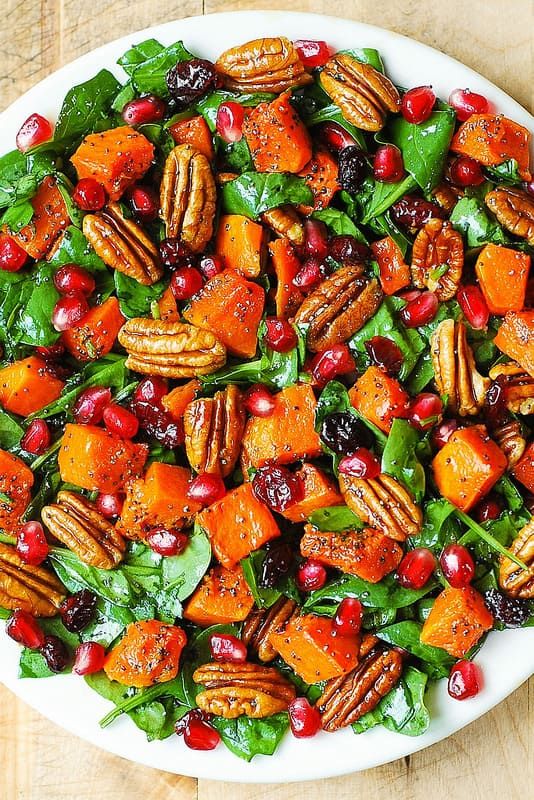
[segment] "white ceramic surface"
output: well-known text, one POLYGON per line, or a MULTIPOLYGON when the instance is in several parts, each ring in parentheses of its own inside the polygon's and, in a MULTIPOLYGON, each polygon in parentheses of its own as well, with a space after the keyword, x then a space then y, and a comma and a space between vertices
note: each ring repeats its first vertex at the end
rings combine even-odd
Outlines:
MULTIPOLYGON (((447 737, 494 707, 534 673, 534 628, 491 634, 477 659, 485 674, 485 688, 478 697, 462 703, 449 699, 443 681, 428 693, 432 722, 426 734, 412 739, 378 727, 358 737, 348 730, 333 734, 321 734, 310 740, 295 740, 289 733, 274 757, 257 757, 248 765, 221 746, 211 753, 192 752, 175 736, 163 742, 147 743, 145 736, 128 718, 120 719, 102 732, 97 722, 110 708, 110 704, 88 688, 82 679, 70 676, 47 679, 17 680, 18 646, 0 632, 0 680, 17 695, 55 723, 102 748, 133 761, 175 773, 204 778, 249 782, 280 782, 323 778, 369 768, 407 755, 447 737)), ((22 121, 34 110, 54 119, 69 87, 87 79, 105 66, 124 79, 114 61, 131 45, 153 36, 166 45, 182 38, 190 51, 212 59, 226 48, 260 36, 282 34, 290 38, 326 39, 334 48, 375 47, 381 52, 389 75, 401 86, 432 84, 438 94, 445 99, 454 87, 468 87, 487 96, 497 109, 534 131, 534 117, 501 90, 458 62, 437 51, 405 37, 378 28, 338 18, 301 13, 269 12, 236 12, 174 21, 131 35, 101 47, 57 71, 26 93, 0 116, 0 153, 13 149, 15 135, 22 121)))

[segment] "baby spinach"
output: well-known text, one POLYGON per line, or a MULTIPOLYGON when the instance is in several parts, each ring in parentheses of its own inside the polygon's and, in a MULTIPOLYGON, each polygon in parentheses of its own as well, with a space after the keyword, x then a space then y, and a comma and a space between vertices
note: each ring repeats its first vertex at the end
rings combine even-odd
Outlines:
POLYGON ((12 415, 8 412, 0 408, 0 449, 13 451, 18 445, 25 431, 12 415))
POLYGON ((443 498, 428 501, 424 506, 423 526, 421 532, 414 541, 418 547, 426 547, 439 554, 446 545, 459 539, 461 534, 460 526, 454 515, 454 506, 443 498))
POLYGON ((347 597, 354 597, 359 599, 364 606, 376 609, 396 609, 410 606, 418 600, 431 592, 437 585, 435 581, 430 581, 420 590, 404 589, 391 574, 374 584, 368 582, 354 575, 344 574, 328 583, 321 589, 315 590, 309 594, 304 604, 305 610, 312 611, 318 605, 332 604, 332 614, 340 601, 347 597))
POLYGON ((415 180, 411 175, 407 175, 404 179, 396 183, 387 183, 376 181, 370 177, 367 178, 356 195, 354 197, 360 209, 359 219, 362 223, 367 224, 373 219, 382 215, 398 200, 406 194, 417 188, 417 184, 415 180))
POLYGON ((163 559, 162 566, 163 587, 165 591, 176 589, 179 600, 185 600, 194 590, 208 569, 211 558, 211 547, 208 537, 201 529, 195 528, 184 551, 178 555, 163 559))
POLYGON ((421 643, 420 636, 422 627, 420 623, 410 620, 405 620, 378 630, 376 634, 380 639, 405 650, 409 653, 427 664, 433 677, 446 677, 455 660, 443 649, 421 643))
POLYGON ((265 556, 265 551, 260 550, 253 553, 241 561, 241 565, 245 579, 254 598, 256 605, 260 608, 269 608, 280 598, 281 592, 274 588, 264 588, 259 585, 258 578, 265 556))
POLYGON ((521 568, 528 571, 528 568, 525 563, 505 547, 493 533, 495 523, 491 523, 487 528, 481 525, 464 512, 455 507, 454 513, 458 520, 464 524, 470 531, 462 537, 461 542, 474 541, 473 536, 484 541, 492 550, 508 558, 521 568))
POLYGON ((220 151, 226 166, 231 170, 240 174, 247 172, 253 171, 254 166, 250 150, 245 137, 243 137, 236 142, 225 144, 220 151))
POLYGON ((11 334, 18 342, 34 346, 48 346, 54 344, 60 336, 53 327, 51 321, 53 309, 60 296, 55 287, 53 281, 55 267, 47 263, 38 263, 34 269, 28 274, 25 282, 20 288, 20 297, 16 318, 11 329, 11 334))
POLYGON ((272 755, 275 751, 286 732, 289 726, 289 718, 287 713, 283 712, 272 716, 260 719, 254 719, 244 716, 233 719, 225 719, 221 717, 214 717, 211 724, 218 730, 225 745, 232 753, 245 760, 250 762, 255 755, 272 755))
POLYGON ((129 318, 150 316, 152 304, 158 301, 166 288, 166 282, 159 281, 149 286, 142 285, 137 281, 115 269, 113 276, 116 294, 119 301, 120 307, 122 312, 125 317, 129 318))
POLYGON ((415 428, 404 419, 394 419, 382 457, 382 471, 392 476, 404 484, 414 497, 417 503, 421 502, 425 493, 425 471, 417 456, 417 449, 420 440, 415 428))
POLYGON ((54 134, 54 141, 67 148, 76 144, 78 139, 90 133, 103 130, 113 125, 111 105, 120 87, 116 78, 108 70, 104 69, 89 80, 71 88, 65 97, 57 121, 54 134))
POLYGON ((300 204, 313 205, 313 194, 303 178, 293 175, 282 173, 266 173, 246 172, 235 179, 224 184, 221 190, 223 208, 227 213, 243 215, 256 220, 264 211, 286 204, 296 205, 300 204))
POLYGON ((160 54, 164 49, 163 45, 155 39, 151 38, 133 46, 127 51, 117 60, 117 64, 121 66, 130 77, 139 65, 160 54))
MULTIPOLYGON (((41 678, 50 677, 56 674, 49 669, 46 661, 39 651, 25 648, 21 651, 19 663, 19 678, 41 678)), ((59 616, 51 618, 41 619, 40 625, 46 635, 54 635, 61 639, 71 652, 73 651, 80 641, 78 636, 68 631, 64 626, 59 616)), ((71 668, 70 664, 65 668, 64 673, 70 672, 71 668)))
POLYGON ((380 54, 375 48, 352 48, 339 52, 351 55, 361 63, 368 64, 375 68, 379 72, 384 73, 384 65, 380 54))
POLYGON ((247 94, 242 94, 221 90, 216 90, 197 101, 195 108, 204 118, 211 131, 215 133, 216 127, 216 119, 219 106, 224 102, 230 101, 236 102, 245 107, 254 107, 263 102, 268 102, 274 99, 276 95, 269 93, 264 93, 260 92, 247 94))
POLYGON ((164 98, 170 97, 166 81, 166 76, 169 70, 179 62, 192 60, 193 56, 180 41, 165 48, 153 39, 132 47, 118 62, 129 74, 130 82, 139 94, 152 94, 164 98))
POLYGON ((331 233, 337 235, 350 235, 363 244, 367 244, 367 240, 361 231, 357 227, 349 216, 344 212, 334 208, 329 208, 322 210, 313 212, 312 217, 321 221, 325 224, 331 233))
POLYGON ((485 167, 485 172, 489 175, 490 180, 511 185, 521 183, 523 179, 519 173, 519 169, 518 162, 514 159, 510 159, 496 166, 489 167, 485 167))
POLYGON ((66 264, 73 263, 83 267, 94 274, 101 271, 107 272, 106 266, 102 260, 96 253, 80 229, 74 226, 69 226, 64 232, 59 242, 58 246, 49 257, 49 263, 58 268, 66 264))
POLYGON ((100 597, 112 603, 126 608, 135 606, 137 599, 137 594, 122 569, 102 570, 88 565, 81 561, 72 551, 58 547, 52 547, 50 553, 50 557, 53 567, 63 584, 71 591, 77 591, 82 586, 93 591, 100 597))
POLYGON ((356 733, 362 733, 379 724, 383 724, 389 730, 411 736, 417 736, 423 734, 428 728, 430 721, 430 716, 424 702, 424 697, 428 676, 411 665, 405 671, 397 684, 379 703, 374 709, 366 714, 351 726, 356 733))
POLYGON ((6 209, 0 216, 0 223, 7 226, 11 231, 16 231, 30 222, 33 216, 33 207, 30 201, 45 176, 54 174, 56 170, 55 161, 53 157, 46 153, 34 153, 22 154, 17 149, 0 158, 0 209, 6 209))
POLYGON ((340 505, 338 506, 324 507, 313 512, 308 519, 311 524, 320 531, 329 531, 336 532, 350 529, 354 530, 363 528, 364 526, 362 522, 354 512, 346 506, 340 505))
POLYGON ((453 227, 463 235, 469 248, 477 248, 489 243, 502 244, 507 242, 508 238, 500 225, 488 212, 481 201, 474 197, 462 197, 453 208, 450 218, 453 227))

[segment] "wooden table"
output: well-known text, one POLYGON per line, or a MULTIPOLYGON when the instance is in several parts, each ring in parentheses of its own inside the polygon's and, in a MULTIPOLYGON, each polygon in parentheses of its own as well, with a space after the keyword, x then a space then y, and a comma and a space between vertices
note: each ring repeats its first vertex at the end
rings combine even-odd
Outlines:
MULTIPOLYGON (((418 754, 368 772, 312 784, 258 786, 225 784, 183 778, 141 767, 98 750, 52 725, 0 686, 0 800, 160 800, 218 800, 223 796, 238 800, 291 800, 302 797, 341 800, 372 796, 405 800, 430 800, 445 797, 481 800, 498 797, 507 800, 534 798, 534 678, 499 707, 453 737, 418 754)), ((401 32, 440 49, 476 69, 534 112, 533 0, 383 0, 302 0, 291 3, 291 9, 345 16, 401 32)), ((82 0, 4 0, 0 38, 0 104, 3 108, 25 90, 63 64, 105 42, 147 26, 190 15, 257 7, 288 8, 287 0, 248 0, 82 0)))

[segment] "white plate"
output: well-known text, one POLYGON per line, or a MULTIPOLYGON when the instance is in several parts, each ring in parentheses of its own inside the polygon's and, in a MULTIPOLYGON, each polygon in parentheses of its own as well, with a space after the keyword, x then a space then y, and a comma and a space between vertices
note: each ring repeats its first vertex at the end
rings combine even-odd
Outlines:
MULTIPOLYGON (((103 749, 139 763, 180 774, 197 777, 248 782, 282 782, 329 777, 376 766, 403 757, 447 737, 494 707, 534 673, 534 628, 491 634, 477 659, 485 674, 485 688, 478 697, 459 703, 448 698, 445 681, 430 689, 429 700, 432 722, 426 734, 412 739, 378 727, 358 737, 348 730, 333 734, 320 734, 310 740, 295 740, 289 733, 274 757, 256 757, 248 764, 234 756, 222 746, 210 753, 190 751, 177 736, 162 742, 147 743, 145 735, 126 717, 102 731, 97 722, 110 708, 110 704, 88 688, 82 679, 72 676, 17 680, 18 647, 1 631, 0 680, 18 696, 54 722, 103 749)), ((265 35, 284 35, 290 38, 326 39, 334 48, 375 47, 382 53, 389 75, 401 86, 432 84, 439 96, 446 99, 454 87, 468 87, 487 96, 497 109, 534 131, 534 118, 501 90, 460 63, 427 46, 379 28, 337 18, 301 13, 269 12, 239 12, 178 20, 140 32, 103 46, 55 72, 16 101, 0 117, 0 151, 13 149, 15 135, 22 121, 35 110, 52 119, 57 115, 62 99, 71 85, 84 81, 105 66, 123 78, 114 61, 132 44, 153 36, 166 45, 182 38, 190 51, 212 59, 228 47, 265 35)))

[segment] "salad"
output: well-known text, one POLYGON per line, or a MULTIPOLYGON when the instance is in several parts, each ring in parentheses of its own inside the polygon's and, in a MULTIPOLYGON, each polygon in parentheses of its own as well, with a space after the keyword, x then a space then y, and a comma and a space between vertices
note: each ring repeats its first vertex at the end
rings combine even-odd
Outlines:
POLYGON ((192 749, 211 750, 222 742, 240 758, 273 753, 288 730, 297 738, 349 728, 359 735, 379 724, 410 737, 425 733, 431 718, 424 699, 430 684, 445 678, 452 704, 484 691, 476 656, 490 630, 534 625, 534 275, 534 184, 529 168, 530 132, 468 89, 455 89, 445 103, 427 85, 402 90, 388 78, 379 52, 365 47, 335 53, 326 42, 273 37, 240 44, 211 62, 189 52, 181 41, 166 47, 150 38, 122 55, 123 83, 105 69, 67 93, 55 125, 36 112, 21 125, 14 150, 0 158, 0 610, 8 636, 20 644, 20 678, 45 678, 72 671, 111 703, 103 728, 125 714, 153 740, 179 734, 192 749))

